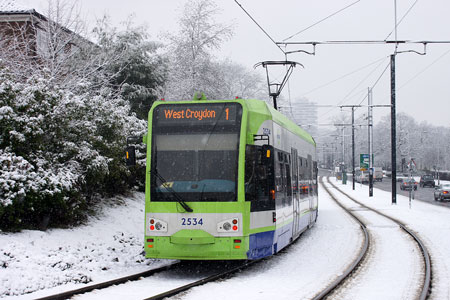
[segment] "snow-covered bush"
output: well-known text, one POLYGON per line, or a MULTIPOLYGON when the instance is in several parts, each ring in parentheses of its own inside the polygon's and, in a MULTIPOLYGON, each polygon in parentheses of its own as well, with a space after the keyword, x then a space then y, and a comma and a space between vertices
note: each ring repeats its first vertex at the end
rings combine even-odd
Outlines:
POLYGON ((49 223, 54 225, 71 224, 79 217, 81 212, 89 208, 89 202, 97 195, 110 195, 127 190, 130 172, 124 165, 123 156, 127 135, 142 135, 145 130, 145 122, 130 114, 129 106, 127 102, 115 96, 106 88, 97 92, 87 89, 82 93, 75 94, 51 84, 45 79, 32 77, 24 84, 10 79, 5 70, 0 69, 0 229, 48 227, 49 223))
POLYGON ((98 22, 97 26, 94 30, 98 45, 97 51, 100 52, 100 56, 107 57, 115 56, 117 58, 110 61, 105 68, 106 71, 114 75, 110 80, 110 84, 120 93, 121 97, 129 102, 131 110, 141 119, 147 119, 148 112, 154 101, 160 97, 162 92, 162 87, 166 79, 167 63, 163 57, 157 52, 162 46, 162 44, 149 40, 150 37, 145 27, 141 26, 134 26, 131 20, 127 22, 125 30, 119 30, 110 26, 108 18, 104 18, 98 22))

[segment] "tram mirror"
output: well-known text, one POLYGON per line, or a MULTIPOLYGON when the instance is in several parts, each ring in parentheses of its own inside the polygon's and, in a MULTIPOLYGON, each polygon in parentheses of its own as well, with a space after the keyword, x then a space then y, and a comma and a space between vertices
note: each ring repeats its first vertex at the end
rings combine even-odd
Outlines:
POLYGON ((126 151, 126 165, 129 166, 135 166, 136 164, 136 155, 135 146, 127 146, 126 151))

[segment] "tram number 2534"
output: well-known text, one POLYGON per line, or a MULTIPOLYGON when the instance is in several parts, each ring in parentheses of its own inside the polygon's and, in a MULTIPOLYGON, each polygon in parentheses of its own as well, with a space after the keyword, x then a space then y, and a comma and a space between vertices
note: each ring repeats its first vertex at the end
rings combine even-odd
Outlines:
POLYGON ((202 218, 181 218, 181 225, 184 226, 190 226, 203 225, 203 221, 202 218))

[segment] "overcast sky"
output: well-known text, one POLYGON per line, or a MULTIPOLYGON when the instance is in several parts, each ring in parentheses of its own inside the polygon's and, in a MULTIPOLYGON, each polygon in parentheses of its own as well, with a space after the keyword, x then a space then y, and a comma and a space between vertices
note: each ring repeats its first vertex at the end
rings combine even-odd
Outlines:
MULTIPOLYGON (((306 97, 320 105, 336 105, 367 104, 367 89, 375 85, 373 92, 373 104, 390 104, 390 80, 389 57, 394 51, 394 45, 317 45, 315 56, 302 53, 289 55, 288 59, 302 63, 305 69, 297 67, 282 95, 294 102, 296 98, 306 97)), ((237 0, 250 13, 275 41, 281 41, 346 7, 350 7, 293 37, 289 41, 370 40, 385 40, 394 27, 394 0, 323 0, 319 1, 303 0, 237 0)), ((406 112, 420 122, 425 121, 434 125, 450 126, 450 44, 429 44, 425 55, 402 53, 396 57, 397 85, 397 112, 406 112)), ((147 24, 153 40, 163 31, 175 31, 177 27, 176 21, 186 0, 130 0, 125 2, 117 0, 81 0, 81 8, 86 19, 92 26, 95 19, 108 14, 117 25, 131 14, 135 14, 135 24, 147 24)), ((250 68, 260 61, 284 59, 284 55, 233 0, 214 0, 222 10, 218 22, 235 24, 235 33, 232 40, 224 44, 219 56, 229 58, 250 68)), ((399 25, 397 31, 399 40, 423 41, 427 40, 450 41, 450 0, 397 0, 397 17, 399 21, 412 6, 410 11, 399 25)), ((319 113, 319 123, 330 123, 332 116, 339 112, 339 108, 320 108, 319 113)), ((24 3, 33 5, 45 12, 46 0, 20 0, 24 3)), ((399 47, 399 51, 412 50, 423 52, 423 45, 404 45, 399 47)), ((378 108, 374 110, 375 120, 390 113, 389 108, 378 108)), ((312 51, 311 46, 289 46, 287 50, 301 50, 312 51)), ((357 110, 357 116, 365 113, 367 108, 357 110)), ((264 68, 254 70, 265 76, 264 68)), ((388 40, 395 39, 393 33, 388 40)))

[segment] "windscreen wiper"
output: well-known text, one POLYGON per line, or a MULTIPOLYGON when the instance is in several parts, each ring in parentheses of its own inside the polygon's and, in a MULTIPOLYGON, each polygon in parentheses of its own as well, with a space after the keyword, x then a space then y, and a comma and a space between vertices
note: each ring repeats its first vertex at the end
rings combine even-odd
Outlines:
POLYGON ((186 212, 193 212, 193 209, 188 206, 177 192, 171 188, 165 179, 155 170, 150 172, 157 177, 161 182, 165 189, 169 191, 172 195, 180 204, 186 212))

